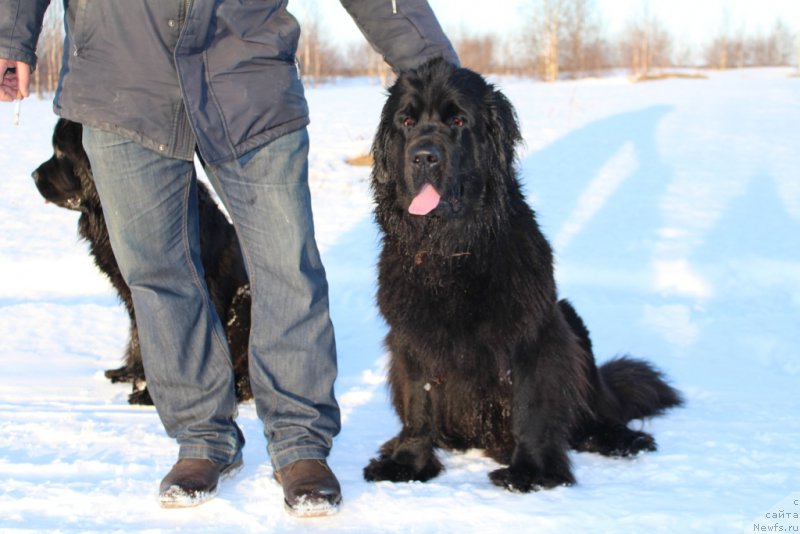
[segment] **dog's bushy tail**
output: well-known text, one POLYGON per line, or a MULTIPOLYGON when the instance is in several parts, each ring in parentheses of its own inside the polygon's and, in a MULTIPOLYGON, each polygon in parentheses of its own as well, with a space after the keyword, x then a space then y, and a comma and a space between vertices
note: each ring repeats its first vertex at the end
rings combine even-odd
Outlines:
POLYGON ((618 411, 616 415, 621 420, 626 422, 632 420, 660 415, 666 410, 673 407, 681 406, 684 402, 681 394, 667 383, 662 373, 647 362, 626 356, 611 359, 598 369, 601 380, 615 398, 618 411))
MULTIPOLYGON (((660 415, 669 408, 681 406, 684 402, 680 393, 669 385, 661 372, 645 361, 627 356, 622 356, 610 360, 598 368, 599 392, 597 403, 594 407, 597 411, 596 415, 604 419, 624 423, 632 420, 660 415)), ((563 316, 578 339, 579 343, 586 353, 593 368, 594 364, 592 345, 588 329, 569 301, 561 300, 558 304, 563 316)))

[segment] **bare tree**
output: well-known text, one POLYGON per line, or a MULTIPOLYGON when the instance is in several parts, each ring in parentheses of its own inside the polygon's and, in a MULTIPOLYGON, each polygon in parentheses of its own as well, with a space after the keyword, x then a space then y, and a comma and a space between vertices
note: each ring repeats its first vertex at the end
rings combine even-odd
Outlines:
POLYGON ((777 19, 775 22, 771 31, 764 40, 765 56, 764 66, 788 66, 792 64, 792 59, 795 37, 791 31, 782 19, 777 19))
POLYGON ((773 26, 771 32, 765 35, 746 36, 743 30, 733 33, 724 31, 710 42, 705 49, 706 62, 709 67, 719 69, 765 66, 790 66, 793 62, 795 37, 782 20, 778 19, 773 26))
POLYGON ((540 51, 540 66, 544 81, 554 81, 558 79, 560 64, 560 55, 562 31, 562 24, 565 18, 566 3, 562 0, 542 0, 543 4, 542 18, 542 28, 544 29, 542 47, 540 51))
POLYGON ((712 68, 723 70, 730 67, 732 44, 732 36, 730 28, 730 12, 728 8, 724 8, 722 23, 719 33, 706 48, 705 53, 705 57, 706 65, 712 68))
POLYGON ((705 48, 705 61, 707 66, 714 69, 724 70, 730 67, 729 60, 730 56, 731 44, 729 36, 723 34, 713 39, 711 43, 705 48))
POLYGON ((594 0, 533 0, 529 5, 532 10, 529 27, 530 31, 524 38, 524 43, 528 53, 529 72, 536 74, 546 81, 556 81, 564 71, 573 77, 579 77, 609 66, 610 58, 609 45, 602 35, 602 28, 594 0))
POLYGON ((602 36, 601 25, 594 0, 565 0, 562 40, 560 56, 560 68, 576 78, 607 67, 609 63, 608 44, 602 36))
POLYGON ((530 4, 532 11, 530 29, 530 33, 524 37, 529 53, 528 62, 536 74, 546 81, 554 81, 558 79, 560 70, 560 53, 564 30, 563 25, 566 15, 567 0, 533 0, 530 4))
POLYGON ((565 10, 564 32, 565 42, 561 56, 563 57, 562 65, 564 70, 572 72, 574 77, 577 73, 583 72, 586 68, 586 42, 588 38, 588 26, 590 25, 589 14, 589 0, 572 0, 565 10))
POLYGON ((387 86, 392 78, 392 73, 391 69, 382 56, 376 52, 367 42, 363 41, 358 43, 349 45, 345 51, 343 61, 341 74, 349 76, 366 76, 376 80, 383 86, 387 86))
POLYGON ((798 35, 796 39, 797 43, 797 54, 795 57, 795 62, 797 65, 797 70, 800 71, 800 35, 798 35))
POLYGON ((505 75, 522 74, 524 70, 524 61, 520 61, 520 58, 524 58, 524 54, 521 51, 521 40, 515 36, 508 36, 499 40, 497 60, 498 64, 497 68, 498 72, 505 75))
POLYGON ((651 14, 649 1, 643 1, 642 15, 628 23, 620 41, 620 49, 623 65, 630 69, 631 73, 635 76, 646 76, 654 69, 666 68, 672 64, 670 59, 672 43, 672 38, 659 19, 651 14))
POLYGON ((300 62, 306 83, 313 86, 319 83, 341 71, 343 62, 340 54, 337 48, 331 44, 322 28, 316 7, 306 12, 303 22, 298 54, 298 58, 300 62))
POLYGON ((318 20, 315 15, 313 18, 306 18, 304 22, 301 34, 301 39, 299 47, 302 69, 306 81, 312 86, 316 85, 320 78, 321 74, 320 48, 319 35, 319 25, 318 20))
POLYGON ((497 64, 495 60, 495 55, 497 47, 497 39, 494 35, 474 36, 463 35, 455 40, 454 44, 462 65, 466 67, 481 73, 489 73, 496 72, 497 68, 497 64))
POLYGON ((39 98, 44 98, 45 94, 53 94, 57 87, 62 61, 64 37, 63 30, 63 9, 60 2, 53 2, 47 11, 37 47, 38 62, 32 78, 33 89, 39 98))

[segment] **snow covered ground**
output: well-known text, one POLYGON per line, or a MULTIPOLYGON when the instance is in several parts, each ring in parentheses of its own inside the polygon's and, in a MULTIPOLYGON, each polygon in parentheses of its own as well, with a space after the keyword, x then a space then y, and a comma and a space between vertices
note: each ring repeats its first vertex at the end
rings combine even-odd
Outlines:
POLYGON ((383 338, 385 327, 373 306, 378 235, 372 221, 367 168, 349 167, 343 160, 368 150, 384 97, 383 89, 363 81, 308 90, 312 113, 311 173, 318 238, 328 269, 340 360, 338 392, 345 423, 329 460, 343 484, 345 503, 337 517, 313 520, 294 520, 282 510, 282 491, 273 480, 254 406, 242 405, 239 419, 248 441, 243 472, 223 483, 218 499, 193 510, 163 510, 156 503, 157 483, 176 459, 177 446, 164 434, 153 408, 128 406, 128 386, 109 384, 101 372, 118 365, 127 336, 126 315, 76 236, 77 214, 44 203, 28 175, 49 154, 53 118, 48 102, 29 100, 22 105, 21 125, 12 127, 12 105, 0 106, 0 166, 3 170, 0 224, 0 531, 153 532, 179 530, 198 532, 712 532, 800 531, 800 130, 800 79, 784 68, 711 73, 708 80, 675 79, 637 84, 618 78, 548 84, 509 79, 497 81, 518 109, 526 142, 519 165, 528 196, 556 250, 561 295, 572 300, 590 327, 599 360, 624 352, 649 359, 665 371, 687 398, 687 407, 639 425, 656 436, 660 451, 630 460, 615 460, 589 454, 572 454, 578 485, 534 494, 512 494, 491 485, 486 474, 496 466, 476 452, 443 455, 448 472, 427 484, 367 484, 360 469, 399 426, 385 394, 383 338))

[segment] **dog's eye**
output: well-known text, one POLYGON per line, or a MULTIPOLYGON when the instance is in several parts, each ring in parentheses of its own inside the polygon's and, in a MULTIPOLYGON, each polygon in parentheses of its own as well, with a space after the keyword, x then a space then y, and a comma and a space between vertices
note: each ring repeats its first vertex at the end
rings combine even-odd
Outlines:
POLYGON ((452 126, 459 128, 465 127, 466 123, 466 119, 462 117, 454 117, 451 121, 452 126))
POLYGON ((403 119, 402 123, 405 128, 410 128, 416 125, 416 120, 410 117, 407 117, 403 119))

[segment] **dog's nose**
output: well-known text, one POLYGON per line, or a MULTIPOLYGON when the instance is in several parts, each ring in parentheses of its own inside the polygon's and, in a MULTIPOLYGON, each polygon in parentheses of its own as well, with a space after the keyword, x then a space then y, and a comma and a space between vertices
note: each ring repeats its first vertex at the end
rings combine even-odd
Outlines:
POLYGON ((36 184, 37 183, 38 183, 40 176, 38 171, 34 171, 31 175, 36 184))
POLYGON ((411 154, 413 164, 426 167, 433 167, 439 164, 441 160, 441 153, 439 149, 432 145, 426 145, 420 147, 413 151, 412 156, 411 154))

